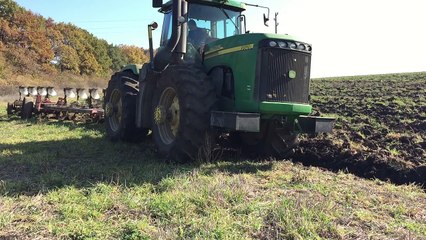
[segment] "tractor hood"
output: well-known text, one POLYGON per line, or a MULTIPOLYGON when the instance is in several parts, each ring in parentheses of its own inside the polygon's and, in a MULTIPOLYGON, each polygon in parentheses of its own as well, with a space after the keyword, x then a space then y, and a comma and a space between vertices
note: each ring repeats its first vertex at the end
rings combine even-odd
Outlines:
POLYGON ((204 59, 212 58, 216 56, 224 55, 236 52, 243 51, 258 49, 263 39, 264 40, 270 39, 273 40, 280 40, 296 42, 301 43, 295 37, 288 35, 275 34, 263 33, 250 33, 248 34, 237 35, 230 37, 226 38, 217 40, 206 45, 204 55, 204 59))
MULTIPOLYGON (((303 103, 303 114, 308 114, 312 108, 305 104, 308 97, 309 86, 310 59, 312 47, 308 44, 304 43, 289 35, 285 35, 258 33, 233 36, 215 41, 207 44, 203 56, 203 65, 206 72, 210 73, 214 71, 218 68, 231 77, 221 80, 219 77, 219 82, 224 81, 226 86, 231 86, 229 92, 235 92, 235 96, 230 97, 236 101, 220 103, 222 108, 228 111, 233 111, 257 113, 261 112, 266 113, 289 112, 301 114, 302 112, 294 110, 294 103, 303 103), (282 66, 271 74, 286 76, 291 80, 296 79, 298 81, 292 81, 294 89, 299 89, 296 95, 300 98, 278 102, 289 102, 289 103, 275 104, 261 103, 266 95, 261 93, 261 91, 268 91, 268 75, 263 73, 265 66, 274 61, 275 56, 275 63, 282 66), (286 57, 290 57, 298 63, 293 65, 293 62, 286 62, 286 57), (291 103, 292 111, 288 111, 289 107, 283 105, 291 103), (260 87, 260 82, 264 83, 265 89, 260 87), (278 52, 286 54, 271 54, 278 52)), ((271 95, 273 99, 276 95, 271 95)))

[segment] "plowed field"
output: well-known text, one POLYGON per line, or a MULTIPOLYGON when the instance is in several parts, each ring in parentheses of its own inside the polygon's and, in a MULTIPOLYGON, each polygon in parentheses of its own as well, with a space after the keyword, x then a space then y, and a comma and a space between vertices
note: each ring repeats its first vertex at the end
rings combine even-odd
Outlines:
POLYGON ((396 74, 339 78, 313 79, 311 90, 314 108, 322 115, 333 115, 338 117, 335 130, 332 134, 318 136, 314 138, 304 138, 292 159, 308 165, 320 166, 333 170, 344 170, 366 178, 377 178, 391 181, 398 184, 415 183, 426 185, 426 73, 414 73, 410 74, 396 74))

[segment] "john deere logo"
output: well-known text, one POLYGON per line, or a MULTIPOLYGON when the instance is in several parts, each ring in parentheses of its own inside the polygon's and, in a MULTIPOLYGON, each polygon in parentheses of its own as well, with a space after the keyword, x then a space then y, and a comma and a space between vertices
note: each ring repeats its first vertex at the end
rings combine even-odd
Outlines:
POLYGON ((290 70, 288 74, 289 78, 292 79, 296 78, 296 75, 297 77, 296 71, 292 70, 290 70))

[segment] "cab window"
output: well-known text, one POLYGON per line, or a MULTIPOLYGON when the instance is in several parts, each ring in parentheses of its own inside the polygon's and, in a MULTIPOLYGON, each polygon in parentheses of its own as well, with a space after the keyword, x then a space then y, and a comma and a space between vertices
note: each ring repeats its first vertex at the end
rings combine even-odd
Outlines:
POLYGON ((160 46, 164 46, 167 45, 168 40, 170 40, 172 33, 172 13, 171 11, 167 13, 165 13, 164 18, 162 32, 160 44, 160 46))
POLYGON ((207 42, 210 42, 219 39, 236 35, 241 34, 241 23, 239 17, 241 13, 237 11, 230 10, 212 6, 196 4, 189 4, 189 21, 194 20, 197 28, 204 29, 208 33, 208 37, 207 42))

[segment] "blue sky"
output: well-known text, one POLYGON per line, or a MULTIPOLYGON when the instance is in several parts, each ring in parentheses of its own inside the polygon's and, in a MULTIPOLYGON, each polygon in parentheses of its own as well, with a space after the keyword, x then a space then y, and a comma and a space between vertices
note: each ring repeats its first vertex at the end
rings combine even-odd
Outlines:
MULTIPOLYGON (((426 33, 425 29, 426 19, 426 1, 422 0, 310 0, 274 0, 254 1, 246 0, 251 3, 271 6, 271 20, 274 12, 279 12, 279 32, 293 35, 306 42, 313 44, 312 77, 353 75, 421 71, 426 71, 426 33)), ((151 8, 151 0, 123 0, 119 1, 105 0, 16 0, 20 5, 34 12, 53 19, 58 22, 70 22, 89 31, 97 36, 115 44, 131 44, 146 48, 148 47, 146 25, 155 20, 161 25, 162 19, 161 14, 151 8)), ((254 32, 274 32, 273 27, 267 28, 263 26, 262 17, 264 10, 250 7, 246 13, 248 20, 248 29, 254 32)), ((159 29, 154 34, 154 42, 159 42, 159 29)))

